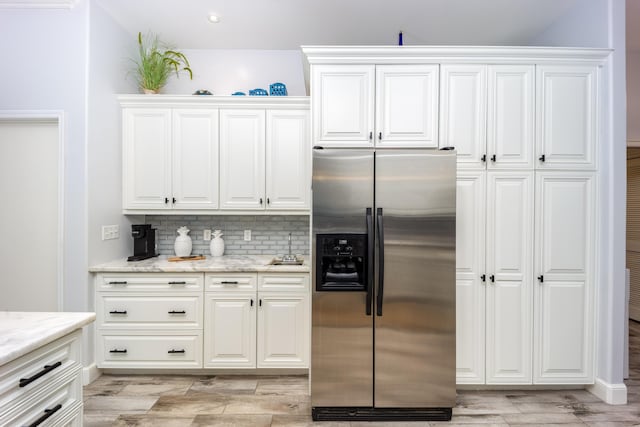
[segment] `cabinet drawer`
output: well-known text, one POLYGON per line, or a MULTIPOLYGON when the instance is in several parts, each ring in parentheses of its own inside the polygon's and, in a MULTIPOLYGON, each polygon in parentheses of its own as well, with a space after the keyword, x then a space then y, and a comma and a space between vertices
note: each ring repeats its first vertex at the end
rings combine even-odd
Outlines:
POLYGON ((240 291, 244 292, 251 291, 255 291, 257 287, 257 274, 228 273, 224 274, 206 274, 205 277, 206 286, 205 291, 226 292, 240 291))
POLYGON ((133 333, 119 331, 112 333, 102 333, 98 338, 98 362, 100 368, 202 368, 202 335, 200 331, 189 335, 181 334, 163 334, 146 331, 141 331, 133 333))
POLYGON ((299 292, 307 292, 309 289, 309 278, 308 274, 260 274, 258 281, 258 289, 261 291, 276 291, 299 292))
POLYGON ((0 417, 16 403, 25 396, 31 396, 47 385, 72 371, 79 369, 81 365, 79 361, 81 346, 79 339, 81 331, 77 331, 15 360, 4 366, 0 367, 0 417))
POLYGON ((160 274, 148 273, 124 274, 113 273, 115 274, 98 274, 97 279, 96 291, 103 291, 134 292, 169 292, 184 291, 193 292, 202 291, 203 287, 203 274, 165 273, 160 274))
POLYGON ((99 314, 98 328, 126 328, 130 327, 141 328, 181 328, 202 329, 202 296, 193 295, 189 296, 163 295, 159 296, 137 295, 115 295, 107 293, 98 296, 98 305, 97 310, 99 314))
POLYGON ((50 426, 69 425, 69 417, 71 413, 81 412, 82 402, 82 386, 80 369, 76 370, 65 377, 49 383, 29 399, 22 399, 0 416, 0 425, 23 426, 28 426, 42 419, 42 425, 50 426), (46 416, 46 421, 43 420, 46 416))

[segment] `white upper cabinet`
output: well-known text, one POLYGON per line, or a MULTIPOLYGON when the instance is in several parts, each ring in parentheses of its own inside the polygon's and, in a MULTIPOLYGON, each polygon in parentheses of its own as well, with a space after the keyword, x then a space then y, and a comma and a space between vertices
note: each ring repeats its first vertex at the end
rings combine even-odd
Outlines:
POLYGON ((407 147, 413 146, 420 147, 437 147, 437 125, 438 111, 439 69, 438 65, 381 65, 376 67, 376 146, 381 147, 392 147, 396 146, 407 147))
POLYGON ((442 65, 440 81, 440 147, 455 147, 458 159, 458 168, 484 168, 483 156, 486 156, 486 121, 487 65, 442 65))
POLYGON ((220 209, 243 210, 260 210, 265 208, 265 165, 264 161, 265 139, 265 110, 230 110, 222 109, 220 113, 220 174, 221 178, 220 199, 220 209))
POLYGON ((593 381, 593 285, 595 238, 595 172, 536 172, 536 205, 538 209, 536 228, 535 260, 537 281, 534 287, 534 349, 534 383, 589 383, 593 381))
POLYGON ((536 123, 537 121, 536 168, 548 169, 595 169, 595 142, 597 138, 597 70, 595 66, 544 65, 538 66, 536 74, 537 100, 536 123))
POLYGON ((487 139, 486 160, 488 169, 533 169, 534 143, 534 65, 494 65, 488 67, 488 84, 487 139))
POLYGON ((374 87, 375 67, 371 65, 323 65, 313 67, 312 76, 312 109, 314 113, 314 122, 313 126, 314 144, 330 147, 348 146, 353 147, 364 147, 373 146, 373 131, 374 87))
POLYGON ((123 109, 123 204, 125 209, 171 209, 171 109, 123 109))
POLYGON ((309 125, 309 112, 304 110, 293 111, 281 110, 267 111, 266 148, 266 204, 268 210, 308 210, 310 203, 310 153, 311 145, 308 141, 309 125))
POLYGON ((172 197, 175 201, 172 206, 177 209, 216 209, 218 205, 218 165, 219 161, 218 156, 219 149, 218 136, 218 110, 176 109, 173 113, 173 153, 172 157, 173 167, 173 186, 172 197))

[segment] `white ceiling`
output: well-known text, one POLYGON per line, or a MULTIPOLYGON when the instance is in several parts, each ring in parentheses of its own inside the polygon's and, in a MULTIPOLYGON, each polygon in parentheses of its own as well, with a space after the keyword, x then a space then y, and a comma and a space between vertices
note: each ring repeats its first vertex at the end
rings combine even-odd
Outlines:
POLYGON ((245 49, 296 49, 301 45, 397 45, 397 34, 402 29, 406 45, 525 45, 580 0, 181 0, 100 0, 100 4, 128 31, 133 34, 150 30, 161 35, 162 39, 181 49, 209 49, 222 48, 245 49), (211 12, 220 15, 221 23, 210 24, 206 18, 211 12))

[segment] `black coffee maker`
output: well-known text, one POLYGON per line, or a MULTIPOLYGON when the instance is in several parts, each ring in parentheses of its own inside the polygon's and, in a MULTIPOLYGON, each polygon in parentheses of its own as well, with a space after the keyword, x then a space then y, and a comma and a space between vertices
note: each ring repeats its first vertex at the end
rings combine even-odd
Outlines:
POLYGON ((132 236, 134 240, 134 254, 128 257, 128 261, 138 261, 157 256, 155 252, 155 233, 156 229, 151 228, 151 224, 134 224, 132 227, 132 236))

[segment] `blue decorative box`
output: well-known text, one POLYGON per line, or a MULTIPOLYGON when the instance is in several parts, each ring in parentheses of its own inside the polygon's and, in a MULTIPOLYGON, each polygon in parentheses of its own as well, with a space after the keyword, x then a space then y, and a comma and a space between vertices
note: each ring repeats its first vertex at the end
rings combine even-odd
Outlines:
POLYGON ((273 96, 287 96, 287 92, 286 85, 282 83, 277 82, 272 84, 271 84, 269 88, 270 90, 270 95, 273 96))
POLYGON ((249 93, 250 96, 268 96, 268 93, 265 89, 257 88, 256 89, 250 90, 249 93))

